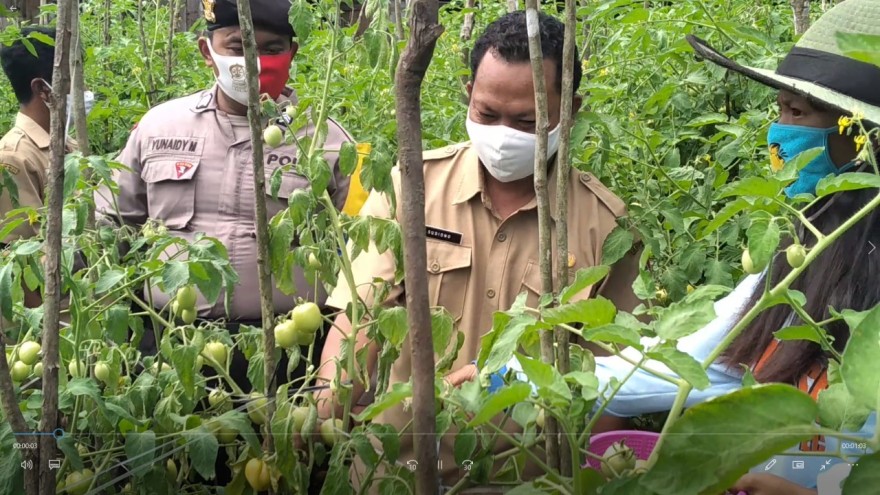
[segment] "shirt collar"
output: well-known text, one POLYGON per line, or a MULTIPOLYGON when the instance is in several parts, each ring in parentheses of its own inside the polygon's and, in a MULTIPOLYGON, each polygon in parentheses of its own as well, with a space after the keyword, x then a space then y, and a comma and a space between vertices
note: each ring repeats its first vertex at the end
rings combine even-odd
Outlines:
POLYGON ((49 147, 50 141, 49 134, 38 124, 33 119, 20 112, 16 116, 15 127, 21 129, 30 140, 40 149, 45 149, 49 147))
MULTIPOLYGON (((468 146, 463 151, 463 155, 461 159, 463 171, 457 191, 452 204, 457 205, 468 201, 478 194, 482 194, 484 190, 485 178, 485 171, 473 146, 468 146)), ((551 219, 557 220, 557 208, 556 201, 557 193, 556 172, 558 168, 555 163, 547 176, 551 219)), ((518 211, 525 211, 538 208, 536 196, 518 211)), ((570 180, 569 187, 574 187, 570 180)))
MULTIPOLYGON (((193 112, 198 113, 217 110, 217 93, 220 89, 216 82, 212 87, 202 92, 192 109, 193 112)), ((285 87, 281 95, 275 101, 280 104, 288 101, 295 105, 299 102, 295 90, 289 87, 285 87)))

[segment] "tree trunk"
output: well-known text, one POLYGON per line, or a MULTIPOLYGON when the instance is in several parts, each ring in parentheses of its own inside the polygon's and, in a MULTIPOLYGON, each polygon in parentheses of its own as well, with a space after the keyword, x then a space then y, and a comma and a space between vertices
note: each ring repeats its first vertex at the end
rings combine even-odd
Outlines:
POLYGON ((395 85, 397 89, 396 101, 398 149, 402 181, 403 237, 407 316, 411 339, 413 388, 413 438, 419 468, 416 472, 416 494, 437 493, 438 479, 434 383, 435 369, 427 280, 424 173, 423 168, 420 94, 422 82, 431 61, 437 40, 444 30, 439 23, 439 0, 416 0, 410 7, 410 36, 397 68, 395 85))
POLYGON ((800 35, 804 34, 810 25, 810 4, 809 0, 790 0, 793 13, 795 34, 800 35))
MULTIPOLYGON (((470 62, 470 53, 469 46, 474 26, 474 12, 469 12, 465 15, 460 34, 460 39, 462 44, 461 53, 462 61, 465 67, 468 67, 470 62)), ((468 104, 468 96, 464 88, 468 82, 469 75, 464 74, 459 78, 463 89, 462 96, 464 103, 468 104)), ((475 0, 466 0, 465 9, 473 9, 475 5, 475 0)))
MULTIPOLYGON (((252 150, 257 250, 257 259, 264 344, 265 395, 268 399, 267 417, 271 418, 274 413, 276 384, 274 378, 275 366, 273 350, 275 350, 273 292, 269 260, 269 234, 266 202, 262 131, 263 127, 260 111, 259 74, 257 60, 257 49, 252 18, 250 0, 237 0, 239 20, 244 50, 246 71, 248 79, 248 116, 251 134, 252 150)), ((265 447, 267 455, 274 451, 273 435, 265 434, 265 447)), ((271 428, 267 423, 266 428, 271 428)))
MULTIPOLYGON (((50 100, 50 160, 46 198, 47 206, 46 233, 44 252, 44 268, 45 290, 43 297, 44 310, 42 340, 43 364, 42 390, 44 394, 40 432, 53 432, 59 427, 58 414, 59 342, 61 286, 61 262, 64 165, 66 141, 66 99, 70 89, 70 62, 69 58, 73 13, 77 6, 75 0, 59 0, 57 17, 52 84, 52 92, 50 100)), ((42 435, 40 439, 40 462, 39 471, 41 482, 40 493, 46 495, 55 495, 54 472, 50 470, 48 460, 56 458, 57 439, 52 435, 42 435)))
POLYGON ((186 0, 186 5, 184 14, 184 23, 182 26, 182 30, 187 30, 201 17, 201 7, 200 0, 186 0))
POLYGON ((139 32, 140 43, 145 66, 144 70, 147 81, 147 107, 152 106, 152 99, 155 93, 155 88, 152 75, 152 67, 150 61, 150 54, 148 50, 144 24, 143 0, 137 0, 137 21, 139 32))
MULTIPOLYGON (((551 224, 547 174, 548 108, 540 33, 538 0, 526 0, 526 24, 536 103, 536 141, 534 181, 538 208, 539 248, 538 256, 542 283, 543 293, 553 293, 551 224)), ((547 417, 545 423, 545 443, 548 466, 552 469, 559 469, 558 425, 554 418, 547 417)), ((541 332, 541 352, 543 361, 551 365, 555 363, 554 338, 553 332, 541 332)))
POLYGON ((165 78, 165 85, 171 85, 172 81, 172 76, 174 49, 174 39, 177 27, 177 13, 179 0, 169 0, 169 28, 166 51, 165 78))
POLYGON ((103 33, 103 38, 105 46, 109 46, 111 42, 111 37, 110 33, 112 13, 112 0, 105 0, 104 6, 103 33))

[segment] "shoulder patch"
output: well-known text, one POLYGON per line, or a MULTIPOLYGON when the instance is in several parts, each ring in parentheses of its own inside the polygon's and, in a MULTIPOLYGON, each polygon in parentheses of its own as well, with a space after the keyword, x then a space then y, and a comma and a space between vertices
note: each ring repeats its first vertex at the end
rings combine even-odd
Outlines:
POLYGON ((596 195, 609 210, 613 213, 615 217, 620 217, 625 216, 627 212, 625 203, 605 186, 601 182, 598 178, 591 174, 586 172, 580 172, 578 175, 579 182, 596 195))
POLYGON ((16 166, 9 163, 0 162, 0 169, 4 169, 9 171, 12 175, 18 175, 21 169, 16 166))
POLYGON ((436 160, 446 158, 452 156, 456 153, 463 147, 463 143, 459 143, 450 145, 440 148, 432 150, 427 150, 423 152, 423 161, 432 160, 436 160))

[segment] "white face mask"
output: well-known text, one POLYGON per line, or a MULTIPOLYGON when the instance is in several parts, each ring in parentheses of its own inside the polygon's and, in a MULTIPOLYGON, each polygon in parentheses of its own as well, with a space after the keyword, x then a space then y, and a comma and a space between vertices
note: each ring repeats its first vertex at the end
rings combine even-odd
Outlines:
MULTIPOLYGON (((68 135, 70 127, 73 121, 73 94, 68 94, 66 99, 67 109, 67 115, 65 129, 65 135, 68 135)), ((87 90, 83 92, 85 110, 86 116, 90 113, 94 107, 95 103, 95 96, 93 92, 87 90)), ((51 85, 46 81, 41 79, 44 84, 52 91, 51 85)))
POLYGON ((215 76, 219 86, 224 93, 235 101, 243 105, 248 105, 248 88, 244 56, 234 56, 220 55, 215 52, 211 44, 211 40, 207 40, 207 45, 213 60, 218 70, 218 74, 215 76))
MULTIPOLYGON (((481 161, 488 172, 500 182, 510 182, 526 178, 534 173, 536 138, 535 134, 531 134, 501 125, 484 125, 475 122, 468 117, 466 124, 467 131, 481 161)), ((559 144, 559 124, 553 130, 548 133, 548 141, 547 158, 551 157, 557 152, 559 144)))

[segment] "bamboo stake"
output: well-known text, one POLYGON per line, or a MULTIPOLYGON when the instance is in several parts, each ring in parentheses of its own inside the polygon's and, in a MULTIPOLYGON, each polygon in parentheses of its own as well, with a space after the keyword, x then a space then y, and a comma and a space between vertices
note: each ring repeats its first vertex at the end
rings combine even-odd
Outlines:
MULTIPOLYGON (((71 26, 72 31, 71 38, 70 68, 72 83, 72 98, 73 106, 72 110, 77 144, 79 150, 83 156, 92 155, 88 136, 87 117, 84 98, 85 89, 83 67, 83 48, 80 34, 78 9, 72 9, 73 15, 71 26)), ((86 173, 91 172, 87 169, 86 173)))
POLYGON ((169 30, 167 43, 165 73, 165 81, 166 85, 170 85, 172 81, 173 58, 174 52, 174 38, 177 28, 178 8, 179 0, 169 0, 169 14, 170 18, 169 23, 169 30))
POLYGON ((425 190, 423 164, 420 101, 421 85, 432 58, 436 43, 444 28, 439 23, 439 2, 435 0, 417 0, 411 5, 410 36, 396 71, 396 111, 398 118, 398 149, 402 181, 403 238, 407 316, 411 339, 413 390, 413 432, 415 450, 419 468, 416 472, 416 494, 437 493, 438 483, 436 422, 434 387, 435 366, 428 294, 425 213, 425 190))
POLYGON ((103 38, 105 46, 109 46, 111 41, 110 29, 111 27, 112 5, 112 0, 105 0, 104 7, 103 32, 103 38))
MULTIPOLYGON (((42 418, 39 431, 54 432, 59 426, 58 400, 60 307, 61 293, 61 266, 64 165, 66 141, 66 100, 70 87, 70 65, 69 54, 71 42, 71 25, 77 4, 72 0, 59 0, 58 5, 50 110, 51 114, 50 127, 49 169, 46 199, 47 204, 46 225, 46 235, 44 249, 44 273, 45 285, 43 297, 44 311, 42 341, 43 363, 42 389, 43 393, 42 418)), ((40 457, 39 474, 41 481, 40 494, 51 495, 55 493, 54 473, 50 470, 48 460, 56 458, 57 439, 52 435, 42 435, 40 439, 40 457)))
MULTIPOLYGON (((462 62, 465 67, 469 67, 470 56, 469 43, 471 39, 474 26, 474 12, 468 12, 465 15, 462 27, 460 33, 460 41, 462 42, 461 55, 462 62)), ((467 93, 464 89, 468 81, 469 77, 466 73, 459 77, 462 88, 462 99, 463 103, 467 104, 469 99, 467 93)), ((473 9, 475 6, 475 0, 466 0, 465 9, 473 9)))
MULTIPOLYGON (((570 140, 573 117, 574 90, 573 85, 576 42, 575 37, 576 23, 575 0, 565 0, 565 29, 562 62, 561 100, 560 117, 560 142, 557 157, 556 215, 557 253, 557 281, 559 289, 568 285, 568 199, 569 177, 571 167, 570 152, 570 140)), ((570 372, 569 339, 569 332, 558 327, 555 331, 557 369, 563 374, 570 372)), ((559 438, 560 467, 562 476, 571 476, 573 467, 571 451, 567 443, 565 434, 561 434, 559 438)))
MULTIPOLYGON (((553 293, 551 227, 550 209, 547 173, 548 117, 548 108, 541 43, 538 0, 526 0, 526 26, 528 37, 536 104, 536 141, 534 181, 538 208, 539 248, 538 256, 542 283, 542 290, 546 293, 553 293)), ((544 428, 547 463, 553 469, 559 469, 558 423, 552 418, 547 416, 544 428)), ((554 337, 552 332, 541 332, 541 352, 543 361, 552 365, 555 360, 554 337)))
MULTIPOLYGON (((257 49, 251 11, 250 0, 237 0, 239 21, 244 50, 246 71, 248 79, 248 116, 251 134, 256 225, 257 256, 261 309, 264 338, 264 354, 265 394, 268 399, 267 417, 271 418, 274 413, 276 384, 274 378, 275 365, 273 350, 275 350, 273 293, 271 273, 269 266, 269 236, 266 201, 263 153, 262 122, 260 115, 260 100, 257 58, 257 49)), ((271 454, 274 450, 273 435, 267 434, 265 442, 266 453, 271 454)))

